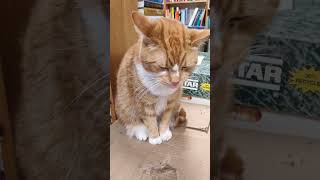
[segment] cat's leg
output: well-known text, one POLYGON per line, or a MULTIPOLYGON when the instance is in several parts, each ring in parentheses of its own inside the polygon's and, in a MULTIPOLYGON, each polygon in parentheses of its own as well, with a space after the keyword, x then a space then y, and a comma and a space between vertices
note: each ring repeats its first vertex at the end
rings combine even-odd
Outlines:
POLYGON ((142 123, 135 125, 127 125, 126 127, 127 131, 127 135, 131 137, 135 136, 138 140, 143 141, 147 140, 148 136, 148 130, 146 126, 142 123))
POLYGON ((187 120, 186 116, 186 112, 183 107, 181 107, 180 103, 177 103, 173 111, 172 115, 172 119, 170 124, 170 128, 174 128, 186 126, 187 120))
POLYGON ((124 110, 125 108, 119 105, 121 104, 117 103, 116 104, 116 109, 118 120, 125 126, 126 130, 126 134, 130 137, 136 137, 138 140, 143 141, 147 140, 148 136, 148 130, 144 123, 141 120, 135 113, 127 113, 130 112, 136 112, 133 110, 127 110, 129 109, 124 110))
POLYGON ((162 143, 162 139, 160 138, 159 133, 158 127, 157 118, 154 108, 150 107, 151 106, 147 106, 144 108, 145 112, 143 116, 143 121, 148 130, 149 136, 149 143, 152 144, 160 144, 162 143))
POLYGON ((175 103, 168 103, 167 108, 165 110, 162 114, 160 124, 160 136, 163 141, 167 141, 171 139, 172 137, 172 133, 169 127, 170 125, 170 121, 173 113, 174 113, 175 108, 175 103))

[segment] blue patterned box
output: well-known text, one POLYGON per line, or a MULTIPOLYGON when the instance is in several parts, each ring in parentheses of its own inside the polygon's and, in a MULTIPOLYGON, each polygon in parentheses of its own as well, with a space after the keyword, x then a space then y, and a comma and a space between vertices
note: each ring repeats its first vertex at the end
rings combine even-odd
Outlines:
POLYGON ((319 119, 320 115, 320 19, 320 6, 309 6, 303 8, 292 10, 280 11, 275 18, 272 24, 268 27, 266 31, 258 35, 250 50, 252 50, 246 62, 242 63, 234 73, 235 95, 235 104, 250 106, 273 111, 298 114, 302 115, 315 119, 319 119))
POLYGON ((187 80, 184 82, 183 87, 183 92, 185 96, 189 96, 206 99, 210 99, 210 57, 209 53, 205 52, 200 52, 199 55, 198 60, 198 64, 196 68, 187 80))

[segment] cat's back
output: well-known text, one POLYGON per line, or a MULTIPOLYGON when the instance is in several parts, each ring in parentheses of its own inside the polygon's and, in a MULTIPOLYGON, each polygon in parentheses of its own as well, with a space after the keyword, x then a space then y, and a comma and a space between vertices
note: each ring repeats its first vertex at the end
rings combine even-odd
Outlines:
POLYGON ((136 58, 138 58, 139 47, 138 43, 136 43, 130 47, 126 52, 121 60, 117 75, 117 96, 127 96, 133 93, 129 91, 132 91, 135 85, 133 84, 137 82, 137 77, 135 71, 134 62, 136 58), (121 91, 118 90, 121 89, 121 91))
POLYGON ((139 45, 140 44, 136 43, 132 45, 126 52, 121 60, 120 66, 119 68, 119 72, 126 70, 127 68, 131 68, 134 64, 135 57, 136 58, 138 58, 139 52, 139 45))

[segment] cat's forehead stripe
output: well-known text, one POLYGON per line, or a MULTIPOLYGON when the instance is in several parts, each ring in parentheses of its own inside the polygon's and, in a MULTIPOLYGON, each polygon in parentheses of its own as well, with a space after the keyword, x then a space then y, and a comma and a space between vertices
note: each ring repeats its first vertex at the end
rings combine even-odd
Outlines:
POLYGON ((156 36, 154 37, 160 45, 164 50, 165 54, 164 54, 166 57, 164 62, 164 66, 171 68, 176 64, 180 66, 180 67, 185 66, 189 66, 191 62, 186 61, 188 60, 187 56, 190 48, 189 35, 185 26, 181 24, 177 24, 177 22, 172 20, 166 19, 161 19, 158 24, 156 33, 157 32, 159 32, 159 34, 155 34, 156 36))
POLYGON ((166 21, 169 23, 165 23, 164 21, 160 21, 161 27, 161 31, 162 35, 161 42, 163 43, 163 47, 166 49, 167 57, 167 64, 171 66, 175 64, 183 64, 184 62, 185 57, 186 39, 186 33, 183 25, 177 24, 170 21, 166 21), (164 38, 167 37, 169 38, 164 38))
POLYGON ((178 71, 179 70, 179 66, 176 64, 175 64, 172 69, 174 71, 178 71))

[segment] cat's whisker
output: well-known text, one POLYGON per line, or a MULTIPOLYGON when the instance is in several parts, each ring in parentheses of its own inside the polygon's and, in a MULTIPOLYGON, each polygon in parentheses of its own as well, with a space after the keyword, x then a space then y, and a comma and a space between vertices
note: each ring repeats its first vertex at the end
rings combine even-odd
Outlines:
POLYGON ((81 98, 84 93, 85 93, 91 88, 102 80, 106 79, 107 77, 108 79, 109 74, 106 74, 96 79, 92 82, 90 83, 82 89, 82 91, 74 98, 70 101, 70 103, 65 106, 61 112, 57 113, 52 114, 50 120, 56 119, 57 118, 63 115, 64 113, 65 112, 75 103, 81 98))
POLYGON ((146 91, 147 93, 149 89, 152 90, 154 90, 152 89, 156 87, 160 84, 157 82, 156 82, 150 86, 148 90, 148 88, 145 88, 145 91, 144 91, 136 97, 138 97, 138 99, 141 99, 146 93, 146 91))
MULTIPOLYGON (((136 97, 138 97, 143 93, 149 89, 147 88, 143 85, 141 84, 142 85, 138 88, 139 90, 139 91, 136 95, 136 97)), ((150 82, 151 85, 153 82, 150 82)))
POLYGON ((155 81, 157 82, 155 82, 152 84, 151 85, 149 88, 146 88, 146 91, 142 92, 144 93, 140 95, 139 99, 140 99, 145 95, 148 90, 154 91, 154 87, 155 88, 159 86, 159 82, 155 81))
POLYGON ((145 85, 144 87, 141 83, 140 86, 137 87, 134 91, 135 94, 140 92, 141 90, 145 88, 145 85))
POLYGON ((146 91, 149 90, 145 87, 141 89, 136 95, 137 98, 140 99, 137 97, 141 96, 139 95, 146 91))

